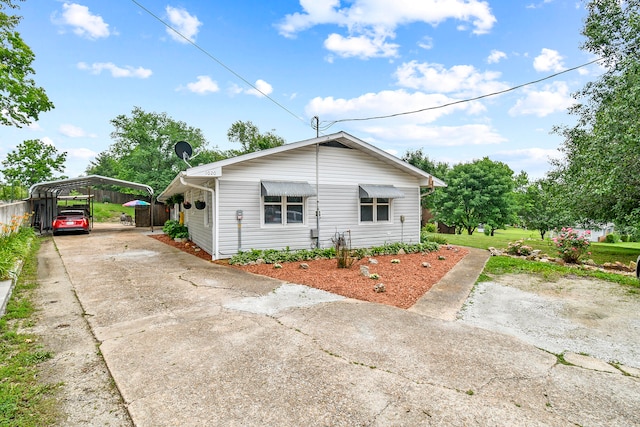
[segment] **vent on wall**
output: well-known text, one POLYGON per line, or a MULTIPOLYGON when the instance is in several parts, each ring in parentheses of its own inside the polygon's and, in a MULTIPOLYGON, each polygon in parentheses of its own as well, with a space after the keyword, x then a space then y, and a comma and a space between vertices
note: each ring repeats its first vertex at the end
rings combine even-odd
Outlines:
POLYGON ((342 148, 351 149, 351 147, 349 147, 337 141, 333 140, 334 141, 323 142, 325 143, 320 143, 321 146, 337 148, 342 148))

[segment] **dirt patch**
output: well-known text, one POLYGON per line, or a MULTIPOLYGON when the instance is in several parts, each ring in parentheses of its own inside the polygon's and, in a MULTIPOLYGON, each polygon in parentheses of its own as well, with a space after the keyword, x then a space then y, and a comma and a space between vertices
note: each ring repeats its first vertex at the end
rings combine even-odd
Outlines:
POLYGON ((538 347, 557 354, 570 352, 589 355, 605 361, 620 363, 640 369, 640 294, 638 289, 600 280, 572 277, 551 281, 528 275, 502 275, 492 281, 477 284, 459 316, 462 321, 488 329, 510 334, 538 347))
MULTIPOLYGON (((378 264, 371 263, 369 257, 357 261, 349 268, 338 268, 336 259, 304 261, 308 268, 301 268, 302 262, 281 263, 282 268, 276 268, 271 264, 240 266, 230 266, 249 272, 279 279, 290 283, 301 284, 351 298, 391 305, 401 308, 409 308, 422 296, 468 253, 468 249, 451 246, 442 246, 439 251, 421 254, 388 255, 372 257, 378 264), (379 278, 375 279, 361 275, 361 266, 366 266, 371 274, 377 274, 379 278), (373 287, 380 283, 384 284, 385 292, 376 292, 373 287), (430 267, 422 266, 426 262, 430 267), (391 260, 399 260, 396 264, 391 260)), ((190 242, 182 243, 176 242, 165 235, 151 235, 151 237, 184 251, 210 261, 211 256, 203 250, 199 250, 190 242)), ((228 265, 226 261, 219 262, 228 265)))

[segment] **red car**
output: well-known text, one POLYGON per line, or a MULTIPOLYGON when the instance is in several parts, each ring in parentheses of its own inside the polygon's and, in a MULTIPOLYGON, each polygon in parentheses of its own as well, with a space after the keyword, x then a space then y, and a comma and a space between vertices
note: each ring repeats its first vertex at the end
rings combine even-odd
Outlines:
POLYGON ((89 220, 84 210, 62 210, 55 219, 52 226, 54 235, 58 235, 62 232, 79 232, 90 233, 89 220))

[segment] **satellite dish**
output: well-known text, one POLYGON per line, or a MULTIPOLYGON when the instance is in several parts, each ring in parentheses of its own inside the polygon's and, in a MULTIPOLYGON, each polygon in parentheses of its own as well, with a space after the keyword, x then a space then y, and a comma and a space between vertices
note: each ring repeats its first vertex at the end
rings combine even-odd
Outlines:
POLYGON ((180 141, 176 143, 174 148, 175 152, 178 157, 186 162, 191 158, 193 152, 191 146, 188 142, 184 141, 180 141))

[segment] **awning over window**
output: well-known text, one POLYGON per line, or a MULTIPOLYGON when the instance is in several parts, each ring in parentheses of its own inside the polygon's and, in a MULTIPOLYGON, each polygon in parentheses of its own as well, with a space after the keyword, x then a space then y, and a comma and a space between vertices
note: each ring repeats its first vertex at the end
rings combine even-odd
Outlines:
POLYGON ((261 181, 261 192, 262 196, 287 196, 302 197, 315 196, 316 194, 315 187, 306 182, 276 181, 261 181))
POLYGON ((404 193, 398 189, 391 185, 379 185, 359 184, 359 198, 387 198, 391 199, 396 198, 404 198, 404 193))

